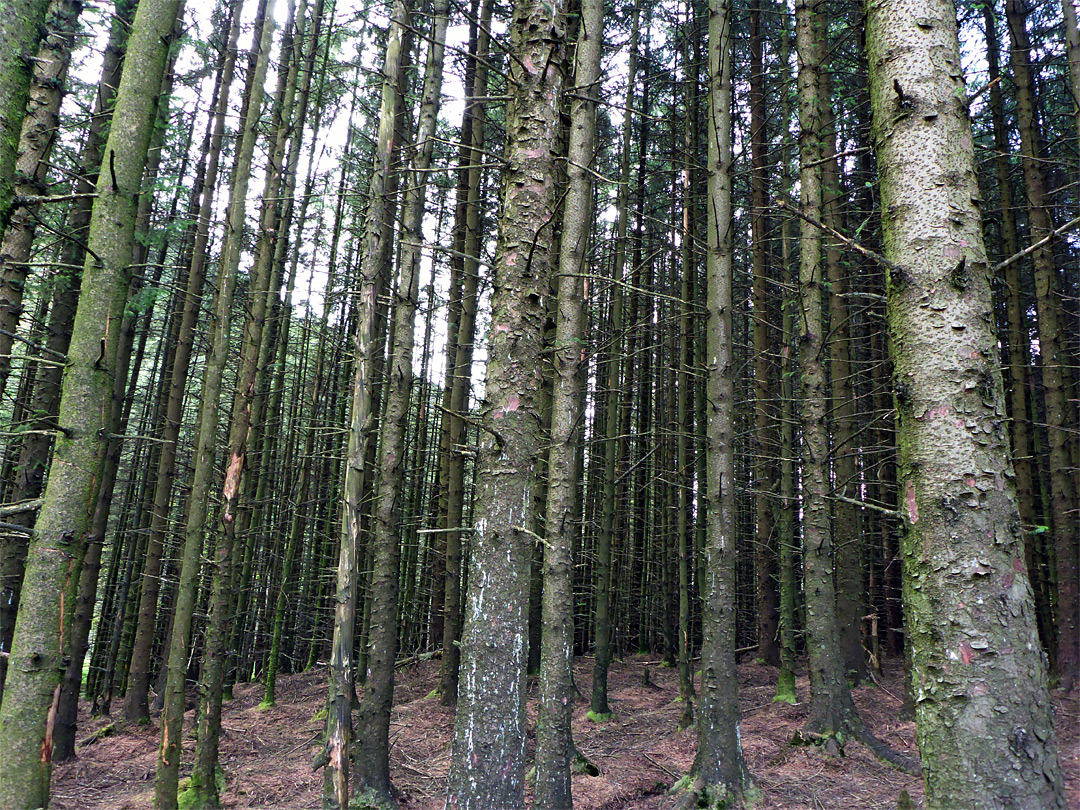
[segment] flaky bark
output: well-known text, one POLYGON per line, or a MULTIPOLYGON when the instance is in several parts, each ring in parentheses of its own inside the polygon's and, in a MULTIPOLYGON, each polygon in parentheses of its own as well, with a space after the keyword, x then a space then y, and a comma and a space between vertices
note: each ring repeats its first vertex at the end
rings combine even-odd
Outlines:
POLYGON ((59 421, 64 432, 57 442, 36 535, 31 546, 0 720, 0 805, 13 808, 47 806, 51 767, 52 719, 58 694, 66 632, 63 607, 55 597, 66 590, 73 573, 73 555, 88 529, 108 430, 113 370, 134 239, 136 206, 156 112, 157 98, 181 2, 177 0, 144 0, 135 17, 114 119, 105 151, 111 170, 100 177, 88 238, 88 252, 62 392, 59 421))
POLYGON ((490 349, 483 421, 486 437, 478 455, 477 489, 466 620, 461 642, 461 675, 447 803, 452 808, 518 807, 524 805, 526 619, 533 537, 528 523, 534 511, 530 502, 538 456, 545 443, 540 428, 541 353, 545 313, 543 298, 550 288, 550 250, 555 203, 555 164, 563 77, 565 22, 561 3, 525 2, 515 5, 510 31, 510 99, 506 116, 507 143, 504 191, 496 258, 490 349))
POLYGON ((880 174, 884 250, 889 266, 888 315, 898 417, 900 510, 904 520, 904 587, 920 748, 925 767, 928 808, 1060 808, 1065 806, 1043 658, 1035 627, 1033 603, 1024 565, 1022 529, 1016 508, 987 263, 980 223, 972 135, 964 89, 954 7, 948 0, 873 0, 867 3, 867 39, 874 140, 880 174))

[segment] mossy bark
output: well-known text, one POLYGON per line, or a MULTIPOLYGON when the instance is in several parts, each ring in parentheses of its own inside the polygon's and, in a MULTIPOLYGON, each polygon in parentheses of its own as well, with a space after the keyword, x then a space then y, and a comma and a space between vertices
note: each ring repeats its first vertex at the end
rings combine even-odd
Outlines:
POLYGON ((64 432, 57 442, 36 535, 31 546, 0 720, 0 805, 10 808, 47 806, 51 766, 52 727, 66 641, 65 611, 55 595, 66 592, 74 570, 74 554, 89 527, 108 430, 113 369, 133 247, 136 209, 148 147, 156 118, 157 97, 172 40, 172 31, 182 5, 181 0, 143 0, 133 24, 124 75, 118 92, 116 112, 105 150, 110 170, 100 175, 88 238, 88 253, 62 390, 59 423, 64 432))
POLYGON ((888 321, 898 414, 900 510, 904 520, 904 588, 920 749, 924 764, 928 808, 1061 808, 1065 806, 1044 662, 1035 626, 1033 602, 1024 564, 1022 527, 1017 513, 987 262, 981 228, 972 136, 961 66, 954 6, 947 0, 868 0, 866 10, 874 143, 880 173, 884 251, 889 262, 888 321))
MULTIPOLYGON (((6 231, 16 191, 16 162, 21 131, 30 87, 34 56, 42 37, 49 0, 5 0, 0 6, 0 232, 6 231)), ((6 303, 0 299, 0 312, 6 303)))
MULTIPOLYGON (((81 0, 51 0, 41 43, 34 60, 25 117, 22 121, 14 167, 14 177, 7 190, 0 179, 0 222, 4 221, 3 207, 12 201, 7 195, 34 196, 47 194, 47 179, 49 160, 54 144, 76 25, 82 6, 81 0)), ((24 203, 9 214, 0 249, 0 399, 3 395, 12 366, 11 357, 13 342, 21 315, 23 294, 30 269, 29 261, 41 205, 24 203)), ((0 68, 10 55, 6 53, 0 59, 0 68)), ((0 112, 0 122, 7 124, 7 116, 0 112)), ((0 49, 8 46, 0 38, 0 49)), ((0 16, 9 12, 5 9, 0 9, 0 16)), ((0 150, 0 161, 7 159, 0 150)), ((1 32, 6 22, 0 22, 1 32)))

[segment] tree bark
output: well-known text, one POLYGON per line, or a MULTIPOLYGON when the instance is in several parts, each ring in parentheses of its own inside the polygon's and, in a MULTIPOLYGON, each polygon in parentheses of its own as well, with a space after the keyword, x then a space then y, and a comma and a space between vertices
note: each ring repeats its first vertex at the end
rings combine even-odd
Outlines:
POLYGON ((256 13, 256 50, 252 57, 240 119, 240 137, 235 159, 230 197, 226 213, 226 229, 213 305, 214 317, 210 348, 204 372, 194 459, 194 467, 172 625, 162 721, 162 735, 155 779, 155 805, 158 810, 172 810, 176 807, 188 656, 191 642, 191 622, 194 614, 204 532, 209 508, 219 417, 219 399, 222 379, 229 354, 229 338, 232 320, 232 304, 241 252, 248 189, 262 99, 261 91, 265 78, 274 26, 272 19, 273 0, 262 0, 256 13))
POLYGON ((586 361, 585 310, 587 251, 594 220, 592 167, 594 162, 596 119, 604 30, 603 0, 583 0, 576 47, 567 160, 567 190, 562 213, 562 227, 558 265, 556 329, 553 351, 554 376, 551 409, 551 444, 548 457, 548 480, 543 552, 542 640, 537 731, 537 776, 534 806, 546 810, 572 810, 571 767, 575 752, 571 729, 574 692, 572 669, 573 639, 573 551, 582 513, 578 456, 584 427, 585 390, 580 378, 586 361))
MULTIPOLYGON (((1080 676, 1080 546, 1077 542, 1077 521, 1073 513, 1075 493, 1069 447, 1069 426, 1076 424, 1073 407, 1068 397, 1067 358, 1061 321, 1063 316, 1057 267, 1052 244, 1046 243, 1033 253, 1038 334, 1046 416, 1050 495, 1050 524, 1055 547, 1057 572, 1057 672, 1066 691, 1070 691, 1080 676)), ((1027 11, 1024 0, 1006 0, 1005 11, 1013 45, 1010 51, 1010 63, 1017 94, 1017 123, 1020 137, 1022 164, 1032 245, 1042 242, 1054 230, 1047 205, 1047 190, 1040 152, 1030 60, 1030 44, 1026 28, 1027 11)))
POLYGON ((953 4, 947 0, 879 0, 866 4, 873 138, 879 166, 885 256, 889 262, 888 318, 898 417, 900 511, 904 519, 905 599, 909 628, 920 751, 924 759, 927 808, 1059 808, 1065 806, 1043 659, 1035 627, 1034 608, 1023 559, 1023 535, 1016 507, 987 264, 981 230, 973 149, 953 4))
POLYGON ((63 608, 56 600, 74 574, 73 557, 89 526, 104 451, 120 316, 124 305, 134 237, 137 200, 156 114, 157 98, 172 39, 173 28, 182 6, 181 0, 144 0, 135 17, 113 123, 105 150, 111 170, 100 177, 88 238, 88 258, 83 270, 82 292, 72 332, 59 416, 64 433, 57 441, 50 479, 30 552, 11 656, 11 666, 0 716, 0 805, 8 808, 47 806, 52 748, 52 718, 59 692, 66 631, 63 608))
POLYGON ((735 553, 734 348, 732 338, 732 290, 733 268, 732 226, 731 65, 730 6, 727 0, 711 0, 709 12, 709 64, 707 193, 706 397, 707 401, 705 515, 707 521, 702 602, 701 692, 697 709, 698 752, 692 769, 693 780, 682 802, 683 807, 731 808, 744 806, 757 793, 744 760, 739 735, 739 689, 735 653, 735 553))
POLYGON ((507 142, 504 194, 496 256, 490 351, 483 418, 484 440, 478 455, 476 510, 465 624, 461 643, 462 667, 447 804, 461 810, 524 805, 525 682, 528 588, 533 543, 530 500, 539 453, 546 440, 540 433, 541 352, 545 314, 543 298, 549 291, 551 227, 555 211, 555 164, 563 79, 565 22, 561 3, 523 2, 514 6, 510 32, 510 100, 506 116, 507 142))

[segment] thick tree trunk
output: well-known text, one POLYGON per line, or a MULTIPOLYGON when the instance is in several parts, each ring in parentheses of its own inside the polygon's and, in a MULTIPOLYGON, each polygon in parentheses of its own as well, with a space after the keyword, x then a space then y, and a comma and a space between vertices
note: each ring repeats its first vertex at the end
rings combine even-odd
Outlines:
POLYGON ((1016 507, 986 256, 981 230, 971 128, 965 96, 954 9, 949 0, 881 0, 867 4, 867 43, 875 145, 880 173, 885 254, 889 262, 888 316, 898 415, 900 508, 904 521, 905 589, 920 749, 925 765, 928 808, 1061 808, 1065 806, 1045 671, 1023 557, 1023 534, 1016 507))
POLYGON ((11 667, 0 714, 0 805, 8 808, 47 806, 51 767, 52 725, 64 651, 64 611, 56 598, 74 575, 72 560, 88 529, 104 452, 118 334, 134 240, 136 206, 150 139, 156 118, 157 99, 181 0, 144 0, 133 23, 124 76, 118 92, 116 116, 106 146, 112 171, 100 178, 88 238, 88 258, 83 271, 82 291, 69 349, 59 417, 63 434, 57 441, 51 475, 31 548, 11 656, 11 667))
POLYGON ((461 643, 462 669, 447 803, 462 810, 524 805, 526 617, 529 573, 533 542, 530 501, 539 453, 546 441, 540 432, 541 353, 545 314, 544 297, 550 289, 550 250, 555 203, 555 162, 561 101, 565 21, 561 3, 525 2, 515 5, 510 30, 511 97, 506 116, 507 144, 504 195, 496 256, 490 351, 483 418, 484 440, 478 455, 476 510, 465 624, 461 643))

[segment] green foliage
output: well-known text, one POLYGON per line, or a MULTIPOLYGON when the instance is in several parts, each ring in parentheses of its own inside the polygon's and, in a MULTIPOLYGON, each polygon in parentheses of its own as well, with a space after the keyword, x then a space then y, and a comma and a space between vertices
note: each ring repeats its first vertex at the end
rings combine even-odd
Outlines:
POLYGON ((601 724, 609 722, 614 719, 614 713, 597 713, 591 710, 586 715, 586 719, 596 724, 601 724))
POLYGON ((161 287, 146 286, 140 290, 128 301, 125 314, 131 317, 137 317, 150 311, 156 304, 159 301, 168 295, 168 291, 161 287))

